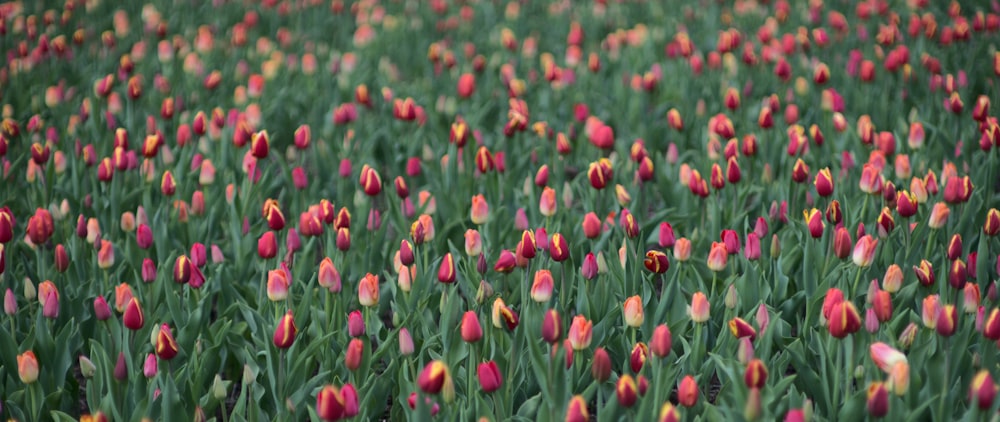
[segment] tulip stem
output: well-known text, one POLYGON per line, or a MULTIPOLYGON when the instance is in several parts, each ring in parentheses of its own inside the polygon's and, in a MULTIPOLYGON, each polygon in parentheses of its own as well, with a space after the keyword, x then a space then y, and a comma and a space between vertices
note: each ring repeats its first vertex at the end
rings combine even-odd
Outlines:
POLYGON ((473 391, 473 372, 477 366, 476 347, 474 343, 468 343, 469 349, 468 364, 466 376, 467 384, 467 389, 466 391, 469 409, 473 411, 470 419, 474 419, 479 414, 478 407, 478 402, 473 391))
POLYGON ((949 375, 950 364, 949 357, 949 350, 947 346, 943 347, 944 357, 943 365, 944 369, 944 375, 941 387, 941 392, 938 407, 938 420, 944 420, 946 417, 946 401, 950 384, 949 375))
POLYGON ((853 298, 857 296, 857 292, 858 286, 864 267, 859 266, 853 284, 852 288, 849 294, 851 295, 849 300, 853 300, 853 298))

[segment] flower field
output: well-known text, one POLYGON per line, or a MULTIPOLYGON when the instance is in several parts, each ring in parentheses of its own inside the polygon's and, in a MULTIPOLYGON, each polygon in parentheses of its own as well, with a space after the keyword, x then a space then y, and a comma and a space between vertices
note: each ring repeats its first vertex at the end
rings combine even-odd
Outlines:
POLYGON ((998 420, 1000 361, 1000 126, 991 103, 1000 99, 1000 2, 787 0, 598 1, 376 0, 150 1, 67 0, 1 2, 0 135, 0 419, 17 421, 506 420, 545 421, 998 420))

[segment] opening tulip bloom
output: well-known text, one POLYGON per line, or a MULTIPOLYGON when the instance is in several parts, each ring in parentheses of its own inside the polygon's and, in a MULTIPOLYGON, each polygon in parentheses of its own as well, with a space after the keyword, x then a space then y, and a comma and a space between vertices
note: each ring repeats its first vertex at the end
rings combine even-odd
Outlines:
POLYGON ((155 348, 156 356, 161 359, 166 360, 172 360, 178 353, 178 346, 168 325, 166 324, 162 324, 158 332, 155 348))
POLYGON ((878 240, 869 235, 864 235, 859 238, 852 254, 852 259, 855 265, 862 267, 866 267, 871 265, 874 259, 878 240))
POLYGON ((653 273, 660 274, 665 273, 669 268, 669 261, 666 254, 657 250, 651 250, 646 252, 643 263, 646 269, 653 273))

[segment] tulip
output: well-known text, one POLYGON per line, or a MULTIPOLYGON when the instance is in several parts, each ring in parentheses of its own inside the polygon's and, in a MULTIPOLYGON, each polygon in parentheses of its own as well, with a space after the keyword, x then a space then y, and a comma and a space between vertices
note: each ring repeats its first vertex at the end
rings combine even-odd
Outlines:
POLYGON ((679 404, 685 407, 691 408, 697 403, 699 394, 698 386, 694 378, 690 375, 686 375, 679 384, 677 393, 679 404))
POLYGON ((361 170, 359 182, 365 194, 369 196, 376 196, 382 191, 382 184, 380 175, 376 170, 365 164, 361 170))
POLYGON ((925 260, 921 260, 919 266, 913 266, 914 273, 915 273, 920 283, 925 286, 929 286, 933 285, 935 281, 935 277, 932 265, 929 261, 925 260))
POLYGON ((980 410, 987 410, 992 408, 994 400, 1000 387, 997 386, 988 370, 984 369, 976 374, 970 384, 969 400, 975 403, 980 410))
POLYGON ((0 244, 5 244, 11 241, 13 237, 14 228, 16 227, 16 220, 12 212, 9 207, 5 206, 0 208, 0 244))
POLYGON ((725 244, 720 242, 713 242, 708 256, 707 263, 708 267, 711 271, 718 272, 724 270, 727 264, 728 252, 725 244))
POLYGON ((893 308, 890 293, 884 290, 877 290, 874 295, 873 299, 871 300, 872 308, 876 317, 878 322, 883 323, 887 322, 892 317, 893 308))
POLYGON ((274 232, 268 231, 263 234, 258 240, 258 255, 263 259, 269 259, 275 257, 277 253, 278 244, 274 232))
POLYGON ((500 255, 494 267, 494 271, 501 273, 507 273, 512 272, 516 265, 516 258, 513 253, 505 249, 500 252, 500 255))
POLYGON ((860 267, 866 267, 871 265, 874 259, 878 240, 868 235, 860 236, 852 254, 852 259, 855 264, 860 267))
POLYGON ((966 285, 968 273, 968 267, 962 259, 953 260, 949 268, 949 275, 948 279, 951 286, 957 289, 962 289, 966 285))
POLYGON ((831 335, 835 338, 841 339, 860 330, 861 326, 861 318, 854 304, 849 300, 843 300, 831 307, 828 320, 828 329, 831 335))
POLYGON ((327 257, 320 263, 317 279, 320 286, 333 293, 338 293, 341 289, 341 277, 334 265, 331 258, 327 257))
POLYGON ((552 295, 554 286, 554 281, 550 271, 545 269, 537 271, 534 276, 534 280, 531 289, 530 294, 533 301, 540 303, 545 303, 549 301, 552 295))
POLYGON ((637 328, 641 326, 644 320, 644 315, 642 301, 640 297, 638 295, 632 296, 626 299, 623 306, 623 310, 624 320, 627 326, 634 328, 637 328))
POLYGON ((928 222, 928 226, 933 229, 940 229, 946 224, 951 211, 946 204, 942 202, 936 202, 933 207, 928 222))
POLYGON ((493 303, 492 312, 492 321, 494 326, 498 328, 506 327, 509 330, 514 330, 519 323, 519 318, 517 313, 516 313, 505 304, 502 299, 498 297, 493 303))
POLYGON ((478 379, 481 387, 484 392, 489 393, 496 391, 502 386, 502 375, 495 361, 491 360, 490 361, 479 364, 477 371, 478 379))
POLYGON ((582 225, 585 236, 589 239, 593 239, 599 236, 601 232, 602 228, 601 222, 595 213, 589 211, 584 217, 582 225))
POLYGON ((100 321, 105 321, 111 317, 111 311, 108 304, 103 296, 98 296, 94 301, 93 306, 96 319, 100 321))
POLYGON ((754 359, 749 362, 745 371, 744 377, 745 385, 751 389, 761 389, 765 387, 768 375, 768 371, 764 363, 759 359, 754 359))
POLYGON ((814 184, 818 194, 822 197, 829 197, 834 192, 834 183, 832 175, 829 168, 824 168, 818 172, 814 180, 814 184))
POLYGON ((573 318, 568 334, 568 339, 573 349, 578 351, 587 349, 590 345, 592 338, 592 331, 593 327, 592 322, 588 320, 582 315, 578 315, 573 318))
POLYGON ((378 276, 368 273, 359 281, 358 290, 358 297, 361 305, 367 307, 377 306, 379 301, 379 281, 378 276))
POLYGON ((900 267, 896 264, 891 264, 885 273, 882 284, 882 288, 889 293, 896 293, 901 287, 903 279, 903 275, 900 267))
POLYGON ((738 339, 745 337, 749 337, 752 342, 756 336, 756 330, 747 322, 741 318, 737 317, 729 321, 728 326, 733 336, 738 339))
POLYGON ((131 330, 136 331, 140 329, 144 326, 144 317, 142 309, 137 299, 133 297, 127 303, 123 317, 123 323, 125 327, 131 330))
POLYGON ((643 263, 646 269, 653 273, 660 274, 665 273, 669 268, 669 261, 666 254, 657 250, 651 250, 646 252, 643 263))
POLYGON ((483 335, 483 331, 479 321, 478 314, 474 311, 467 311, 463 316, 460 328, 461 328, 461 335, 464 341, 471 343, 479 341, 483 335))
POLYGON ((364 344, 362 340, 358 338, 352 338, 350 341, 346 350, 345 359, 345 367, 352 372, 358 369, 361 365, 364 351, 364 344))
POLYGON ((521 238, 517 250, 522 257, 530 260, 536 256, 537 250, 536 238, 534 234, 531 230, 523 230, 521 238))
POLYGON ((8 288, 5 292, 4 301, 4 313, 8 315, 13 315, 17 313, 18 307, 16 299, 11 289, 8 288))
POLYGON ((624 374, 619 379, 616 386, 616 394, 619 405, 628 408, 635 404, 638 398, 638 387, 633 377, 628 374, 624 374))
POLYGON ((545 187, 540 197, 539 206, 540 214, 546 217, 550 217, 554 215, 557 209, 556 193, 551 187, 545 187))
POLYGON ((590 420, 589 413, 587 409, 587 403, 583 397, 579 395, 576 395, 571 398, 567 408, 565 422, 586 422, 590 420))
POLYGON ((279 320, 273 336, 273 342, 276 347, 280 349, 286 349, 292 346, 293 343, 298 330, 294 322, 292 311, 288 310, 286 314, 279 320))
POLYGON ((811 236, 814 238, 820 238, 823 234, 825 226, 823 222, 822 215, 816 208, 812 208, 803 212, 804 218, 811 236))
MULTIPOLYGON (((1000 212, 995 208, 993 208, 988 211, 986 218, 984 222, 983 229, 984 234, 991 236, 996 236, 1000 231, 1000 212)), ((0 219, 2 219, 2 214, 0 214, 0 219)))
POLYGON ((275 302, 282 301, 287 298, 290 281, 287 274, 284 270, 278 269, 280 270, 272 270, 268 272, 267 283, 267 295, 270 301, 275 302))
POLYGON ((33 351, 29 350, 16 356, 18 374, 21 380, 25 384, 29 384, 33 383, 38 379, 39 369, 39 363, 33 351))
POLYGON ((681 417, 678 410, 671 402, 667 401, 662 406, 658 417, 657 422, 677 422, 681 421, 681 417))
POLYGON ((674 258, 681 262, 684 262, 690 259, 691 251, 691 243, 689 239, 683 237, 678 239, 674 245, 673 250, 674 258))
POLYGON ((708 321, 709 317, 710 307, 707 299, 704 293, 700 292, 695 292, 692 297, 691 304, 689 308, 689 315, 694 323, 703 323, 708 321))
POLYGON ((867 390, 867 402, 866 407, 869 415, 875 418, 880 418, 885 416, 889 410, 889 400, 887 387, 882 382, 875 382, 870 384, 867 390))
POLYGON ((283 213, 278 202, 273 199, 267 199, 262 208, 262 216, 267 223, 269 228, 274 231, 279 231, 284 228, 286 221, 283 213))
POLYGON ((316 414, 324 421, 335 421, 339 420, 345 416, 346 401, 340 389, 331 385, 326 385, 321 390, 317 396, 316 414))
POLYGON ((481 225, 487 222, 489 218, 489 206, 483 195, 475 195, 472 199, 472 204, 470 212, 470 216, 473 224, 481 225))
POLYGON ((664 358, 670 354, 672 345, 672 336, 668 327, 664 324, 660 324, 654 329, 652 339, 649 343, 649 347, 652 353, 658 357, 664 358))
POLYGON ((996 341, 996 340, 1000 340, 1000 308, 994 308, 984 322, 982 331, 984 336, 988 339, 996 341))
POLYGON ((446 364, 439 360, 434 360, 427 364, 418 376, 417 383, 418 387, 426 394, 437 394, 442 391, 446 384, 451 383, 450 376, 450 372, 446 364))
POLYGON ((166 324, 162 324, 157 335, 155 347, 156 356, 164 360, 171 360, 178 354, 178 346, 174 338, 168 325, 166 324))
POLYGON ((589 280, 593 280, 598 275, 599 271, 599 266, 597 261, 593 253, 588 253, 585 257, 581 266, 581 274, 585 279, 589 280))

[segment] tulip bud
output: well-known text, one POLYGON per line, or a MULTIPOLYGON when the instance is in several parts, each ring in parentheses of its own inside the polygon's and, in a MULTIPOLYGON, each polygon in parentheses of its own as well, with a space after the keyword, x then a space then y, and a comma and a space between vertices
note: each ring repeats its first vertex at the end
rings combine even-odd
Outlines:
POLYGON ((596 348, 592 362, 591 373, 594 379, 601 383, 605 382, 610 376, 612 369, 610 358, 608 354, 604 348, 596 348))

